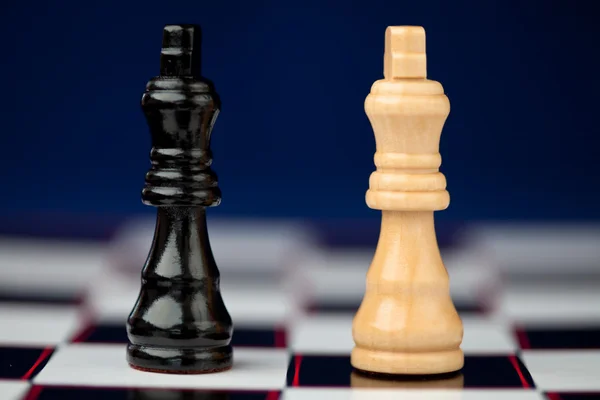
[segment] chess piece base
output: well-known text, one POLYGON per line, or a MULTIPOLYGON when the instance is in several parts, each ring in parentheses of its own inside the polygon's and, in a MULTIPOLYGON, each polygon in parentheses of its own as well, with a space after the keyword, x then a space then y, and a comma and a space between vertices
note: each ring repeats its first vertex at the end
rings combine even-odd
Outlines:
POLYGON ((131 367, 142 371, 175 374, 199 374, 219 372, 228 370, 232 367, 233 357, 232 347, 230 345, 221 347, 204 349, 192 348, 162 348, 129 344, 127 347, 127 361, 131 367))
POLYGON ((462 349, 457 349, 448 351, 430 352, 416 352, 410 353, 377 351, 364 349, 356 347, 352 350, 351 357, 351 363, 353 367, 361 371, 388 374, 417 375, 423 375, 449 373, 460 370, 464 364, 464 355, 462 349))

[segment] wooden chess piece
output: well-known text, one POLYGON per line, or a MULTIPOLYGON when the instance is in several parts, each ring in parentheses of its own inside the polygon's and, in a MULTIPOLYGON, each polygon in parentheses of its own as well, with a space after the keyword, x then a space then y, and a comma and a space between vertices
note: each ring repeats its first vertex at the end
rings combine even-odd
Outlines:
POLYGON ((132 367, 148 371, 170 373, 204 373, 226 370, 232 366, 232 321, 221 297, 219 275, 209 241, 206 219, 206 207, 217 206, 222 198, 216 175, 211 169, 212 157, 210 146, 211 132, 220 108, 220 101, 211 83, 200 76, 200 27, 192 25, 168 25, 164 28, 161 56, 160 75, 148 82, 142 101, 142 107, 152 135, 151 168, 146 175, 146 183, 142 193, 143 203, 157 207, 156 227, 150 252, 142 272, 142 284, 138 299, 127 321, 128 345, 126 358, 132 367))
POLYGON ((439 143, 442 130, 451 107, 441 84, 426 78, 425 30, 421 27, 400 26, 387 28, 385 37, 384 78, 375 82, 365 102, 365 110, 374 130, 376 145, 374 160, 376 171, 371 175, 369 189, 366 194, 366 203, 370 208, 382 211, 381 231, 375 254, 367 274, 365 295, 353 321, 353 336, 355 344, 351 357, 351 363, 355 368, 369 372, 395 374, 435 374, 456 371, 462 368, 465 359, 460 347, 463 335, 462 323, 450 297, 449 278, 439 251, 434 224, 433 211, 446 209, 450 203, 445 178, 439 171, 440 164, 439 143))

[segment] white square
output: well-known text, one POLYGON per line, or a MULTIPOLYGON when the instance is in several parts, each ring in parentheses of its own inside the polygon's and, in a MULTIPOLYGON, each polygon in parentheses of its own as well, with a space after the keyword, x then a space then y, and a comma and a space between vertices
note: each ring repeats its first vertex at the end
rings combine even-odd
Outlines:
POLYGON ((346 302, 352 304, 359 304, 364 295, 366 274, 373 257, 373 251, 347 250, 343 251, 332 251, 325 253, 314 253, 303 262, 298 268, 298 272, 304 275, 308 282, 310 293, 315 301, 346 302))
POLYGON ((284 324, 288 318, 293 314, 295 310, 292 296, 282 290, 272 287, 249 286, 245 287, 224 284, 222 287, 222 295, 227 308, 235 325, 248 327, 255 326, 265 326, 270 327, 284 324))
POLYGON ((522 352, 522 360, 529 371, 537 387, 545 391, 568 391, 573 392, 600 391, 600 350, 584 350, 570 351, 564 350, 552 351, 527 350, 522 352))
POLYGON ((527 273, 548 274, 559 273, 566 277, 578 273, 596 273, 598 261, 600 257, 600 224, 519 224, 509 223, 491 224, 487 223, 479 226, 472 226, 468 235, 473 245, 479 247, 493 258, 496 266, 503 272, 511 274, 527 273))
POLYGON ((0 398, 4 400, 22 400, 30 388, 29 382, 25 381, 0 380, 0 398))
POLYGON ((293 321, 289 330, 290 341, 291 347, 294 352, 305 354, 324 355, 349 355, 354 345, 352 334, 352 326, 353 314, 329 314, 327 315, 311 315, 300 317, 293 321))
POLYGON ((505 390, 501 389, 479 390, 444 390, 432 389, 428 390, 404 389, 355 389, 349 388, 345 389, 331 388, 316 389, 310 388, 290 388, 285 391, 281 400, 393 400, 397 399, 408 400, 479 400, 483 399, 488 400, 542 400, 545 398, 540 394, 533 390, 505 390))
POLYGON ((7 345, 40 346, 52 346, 62 343, 67 342, 80 326, 81 322, 76 307, 66 306, 36 306, 12 304, 13 305, 0 305, 0 343, 7 345))
POLYGON ((81 292, 89 283, 91 278, 102 268, 104 249, 103 245, 75 243, 67 241, 27 240, 17 240, 1 239, 0 244, 0 287, 10 291, 29 291, 34 290, 50 294, 69 295, 81 292))
POLYGON ((571 285, 564 282, 559 284, 517 285, 508 285, 502 294, 499 306, 495 313, 499 317, 518 324, 524 324, 531 326, 538 324, 560 326, 576 324, 589 324, 594 321, 600 323, 600 292, 597 284, 579 284, 571 285))
POLYGON ((466 355, 513 354, 519 347, 510 325, 499 320, 494 320, 486 317, 472 316, 462 316, 463 329, 464 333, 461 347, 466 355))
POLYGON ((152 373, 135 370, 126 363, 125 346, 109 344, 73 344, 58 349, 46 366, 34 379, 34 384, 104 387, 130 387, 198 389, 269 390, 281 390, 285 385, 289 356, 286 350, 274 349, 256 349, 234 348, 234 365, 232 369, 221 373, 198 375, 181 375, 152 373))
MULTIPOLYGON (((290 335, 291 348, 296 352, 304 354, 315 354, 349 355, 354 345, 352 334, 352 322, 354 315, 346 313, 341 314, 315 315, 310 315, 298 318, 291 324, 290 335)), ((468 316, 462 318, 464 333, 463 341, 461 347, 466 354, 510 354, 519 348, 508 324, 483 317, 468 316)))

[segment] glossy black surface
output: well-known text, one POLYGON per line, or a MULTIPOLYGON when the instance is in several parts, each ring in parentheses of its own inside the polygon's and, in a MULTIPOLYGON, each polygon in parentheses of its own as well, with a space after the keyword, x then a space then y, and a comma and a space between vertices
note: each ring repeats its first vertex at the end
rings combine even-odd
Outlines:
POLYGON ((368 387, 377 388, 452 388, 456 389, 485 388, 535 388, 532 377, 525 366, 516 355, 504 356, 465 356, 465 367, 455 373, 424 376, 371 374, 356 370, 351 365, 349 356, 319 355, 295 355, 290 361, 288 368, 286 381, 288 387, 350 387, 363 388, 368 387))
MULTIPOLYGON (((5 345, 0 347, 0 380, 22 380, 33 379, 46 365, 54 350, 51 348, 47 349, 34 347, 23 347, 11 345, 5 345)), ((2 390, 0 390, 0 400, 2 397, 2 390)))
POLYGON ((521 343, 521 346, 530 349, 600 349, 600 326, 596 325, 591 325, 579 327, 575 326, 558 328, 559 327, 545 327, 529 328, 520 332, 522 340, 524 339, 526 343, 521 343))
MULTIPOLYGON (((266 327, 246 326, 242 325, 236 325, 236 330, 230 343, 234 347, 275 348, 286 348, 287 334, 285 329, 276 327, 268 328, 266 327)), ((75 337, 77 343, 128 343, 128 337, 127 332, 123 324, 107 323, 104 322, 84 327, 75 337)))
POLYGON ((211 169, 210 139, 212 128, 220 108, 219 99, 211 83, 200 76, 200 28, 192 25, 169 25, 164 28, 159 76, 150 81, 142 98, 142 108, 152 135, 151 167, 146 176, 146 183, 142 193, 143 203, 158 207, 155 234, 149 255, 143 270, 140 294, 127 322, 128 347, 126 360, 135 368, 159 372, 182 373, 201 373, 230 369, 232 362, 232 321, 222 299, 219 286, 219 272, 211 250, 206 222, 205 208, 219 205, 221 196, 216 175, 211 169))

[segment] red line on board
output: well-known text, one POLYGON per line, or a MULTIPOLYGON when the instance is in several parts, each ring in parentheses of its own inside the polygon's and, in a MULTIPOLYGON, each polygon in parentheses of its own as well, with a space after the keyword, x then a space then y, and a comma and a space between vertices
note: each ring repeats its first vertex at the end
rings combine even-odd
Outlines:
POLYGON ((546 396, 547 396, 549 400, 562 400, 561 396, 557 393, 547 393, 546 396))
POLYGON ((45 348, 31 368, 23 375, 21 379, 25 380, 29 379, 35 370, 45 359, 49 357, 49 355, 53 353, 53 348, 45 348))
POLYGON ((95 325, 91 324, 86 327, 78 334, 72 339, 72 343, 81 343, 85 341, 91 334, 93 332, 94 326, 95 325))
POLYGON ((521 329, 517 329, 516 332, 518 341, 521 348, 522 349, 526 350, 531 348, 529 340, 527 335, 525 331, 521 329))
POLYGON ((299 378, 300 368, 302 360, 302 356, 300 355, 296 355, 294 359, 295 365, 294 377, 293 379, 292 386, 296 387, 299 386, 299 378))
POLYGON ((286 331, 283 329, 277 329, 274 334, 275 346, 277 348, 285 348, 286 346, 286 331))
POLYGON ((530 386, 526 379, 525 378, 522 372, 517 359, 515 355, 511 355, 510 354, 509 359, 512 365, 516 371, 521 381, 523 387, 525 388, 529 388, 530 386))
POLYGON ((23 400, 36 400, 39 396, 42 391, 43 387, 41 386, 33 386, 23 400))
POLYGON ((280 393, 276 391, 269 391, 265 400, 279 400, 280 396, 280 393))

